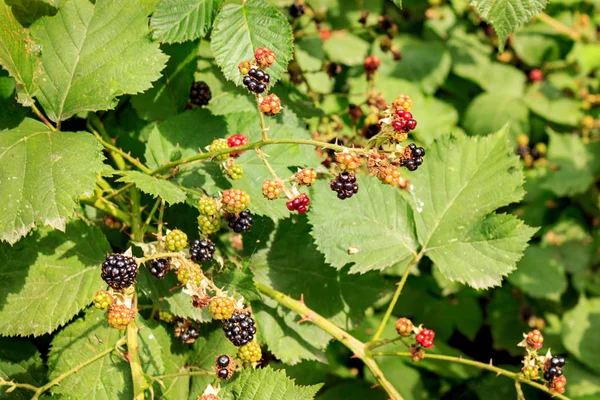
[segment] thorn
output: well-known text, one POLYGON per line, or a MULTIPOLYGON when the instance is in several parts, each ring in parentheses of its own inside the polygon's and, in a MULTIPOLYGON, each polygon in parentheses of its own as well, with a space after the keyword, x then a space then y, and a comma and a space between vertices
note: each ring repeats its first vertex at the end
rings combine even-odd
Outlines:
POLYGON ((360 358, 360 357, 357 353, 353 353, 353 355, 349 358, 356 359, 360 358))
POLYGON ((496 376, 500 376, 501 374, 502 373, 498 372, 497 371, 496 376))
POLYGON ((493 362, 492 358, 490 358, 489 365, 492 366, 493 366, 493 362))
POLYGON ((305 305, 303 292, 300 297, 300 298, 299 302, 303 305, 305 305))
POLYGON ((129 353, 124 353, 124 355, 125 359, 129 362, 131 362, 130 355, 129 353))
POLYGON ((379 387, 380 385, 381 384, 377 383, 373 385, 369 388, 373 389, 379 387))
POLYGON ((298 322, 299 324, 305 322, 312 322, 312 316, 310 314, 306 314, 308 315, 302 316, 302 317, 298 322))

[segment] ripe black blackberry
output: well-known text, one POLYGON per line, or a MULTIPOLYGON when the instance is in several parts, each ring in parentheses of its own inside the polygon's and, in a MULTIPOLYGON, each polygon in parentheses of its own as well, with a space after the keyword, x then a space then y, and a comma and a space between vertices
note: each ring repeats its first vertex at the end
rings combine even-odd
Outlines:
POLYGON ((550 359, 550 361, 547 365, 547 368, 544 374, 544 379, 547 381, 551 381, 555 378, 563 375, 562 367, 566 364, 565 358, 561 356, 555 356, 550 359))
POLYGON ((244 345, 253 340, 256 333, 255 322, 251 316, 250 312, 237 312, 229 319, 224 321, 223 330, 226 336, 234 345, 239 347, 244 345))
POLYGON ((228 222, 228 226, 236 233, 240 233, 249 231, 253 223, 253 219, 250 210, 245 210, 237 214, 227 214, 226 218, 228 222))
POLYGON ((290 15, 294 18, 298 18, 305 14, 305 6, 299 3, 295 3, 290 6, 289 11, 290 15))
POLYGON ((109 254, 102 266, 101 278, 111 287, 116 290, 121 290, 129 287, 134 283, 138 272, 138 266, 134 258, 125 256, 121 254, 109 254))
POLYGON ((206 83, 207 82, 200 81, 198 82, 193 82, 190 91, 190 103, 200 106, 204 106, 208 104, 211 99, 211 93, 210 89, 206 83))
POLYGON ((378 124, 369 124, 364 127, 363 131, 363 135, 368 139, 372 138, 373 137, 379 133, 381 129, 380 128, 378 124))
POLYGON ((187 322, 181 324, 175 328, 175 336, 182 342, 187 344, 191 344, 195 342, 200 336, 198 329, 193 325, 187 322))
POLYGON ((261 70, 256 68, 251 68, 247 75, 245 75, 243 79, 243 83, 250 91, 258 94, 265 92, 267 86, 270 82, 270 75, 261 70))
POLYGON ((221 355, 217 357, 216 362, 217 367, 224 368, 226 368, 229 364, 231 361, 230 357, 227 355, 221 355))
POLYGON ((561 368, 566 364, 566 361, 564 357, 562 356, 553 356, 550 361, 550 365, 554 367, 561 368))
POLYGON ((335 178, 330 182, 330 186, 331 190, 336 192, 339 199, 343 200, 351 197, 358 192, 358 187, 355 174, 351 172, 343 172, 335 178))
POLYGON ((219 369, 217 373, 218 378, 224 380, 228 379, 230 375, 230 372, 226 369, 219 369))
POLYGON ((155 278, 163 280, 170 268, 170 259, 159 258, 161 259, 154 259, 150 260, 150 266, 149 271, 155 278))
POLYGON ((410 154, 402 160, 401 165, 406 167, 410 171, 415 171, 423 162, 423 156, 425 156, 425 151, 422 147, 418 147, 412 142, 408 147, 410 154))
POLYGON ((190 249, 190 256, 192 261, 197 262, 207 262, 212 261, 215 250, 215 246, 213 242, 208 239, 203 239, 201 240, 197 239, 192 242, 190 249))

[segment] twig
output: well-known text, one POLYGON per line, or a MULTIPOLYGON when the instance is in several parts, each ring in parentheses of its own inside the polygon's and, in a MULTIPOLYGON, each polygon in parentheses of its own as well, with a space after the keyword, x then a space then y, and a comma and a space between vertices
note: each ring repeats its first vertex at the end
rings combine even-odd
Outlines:
POLYGON ((58 129, 52 125, 52 124, 43 114, 35 105, 36 104, 31 104, 32 111, 48 126, 51 131, 55 131, 58 129))
POLYGON ((548 25, 558 32, 570 37, 572 40, 577 41, 581 40, 581 36, 580 33, 558 21, 547 14, 543 12, 536 16, 537 19, 548 25))

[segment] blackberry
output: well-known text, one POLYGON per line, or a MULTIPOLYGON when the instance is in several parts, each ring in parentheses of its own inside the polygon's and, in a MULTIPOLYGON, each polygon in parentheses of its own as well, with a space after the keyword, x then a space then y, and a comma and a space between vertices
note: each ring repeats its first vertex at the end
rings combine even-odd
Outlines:
POLYGON ((270 75, 261 70, 256 68, 249 69, 248 75, 245 75, 243 79, 243 84, 252 92, 259 94, 265 92, 267 86, 270 82, 270 75))
POLYGON ((191 103, 200 106, 204 106, 208 104, 211 99, 211 93, 210 89, 206 83, 207 82, 200 81, 198 82, 193 82, 190 91, 190 99, 191 103))
POLYGON ((236 312, 228 319, 224 321, 223 330, 227 338, 236 346, 240 347, 252 341, 256 332, 255 321, 251 316, 250 312, 236 312))
POLYGON ((218 369, 217 375, 219 379, 228 379, 230 375, 229 371, 226 369, 220 369, 219 371, 218 369))
POLYGON ((401 166, 405 166, 409 171, 415 171, 423 162, 423 158, 425 155, 425 150, 421 147, 417 147, 414 143, 410 143, 405 150, 404 156, 401 162, 401 166))
POLYGON ((294 18, 298 18, 305 14, 305 8, 303 4, 297 3, 295 3, 290 6, 289 11, 290 15, 294 18))
POLYGON ((255 363, 259 361, 262 357, 262 352, 259 344, 253 341, 252 341, 239 348, 238 352, 238 356, 242 361, 251 363, 255 363))
POLYGON ((219 355, 215 360, 215 369, 218 379, 229 379, 233 374, 235 370, 236 366, 234 360, 228 355, 219 355))
POLYGON ((213 242, 208 239, 201 240, 197 239, 192 242, 190 249, 190 256, 192 261, 197 262, 207 262, 212 261, 215 250, 215 246, 213 242))
POLYGON ((231 360, 230 356, 226 355, 221 355, 217 357, 216 362, 217 367, 225 368, 230 364, 231 360))
POLYGON ((551 366, 557 367, 558 368, 562 368, 566 363, 566 361, 564 357, 560 356, 555 356, 551 358, 550 362, 551 366))
POLYGON ((226 218, 228 222, 228 226, 236 233, 240 233, 249 231, 252 225, 253 221, 252 215, 249 210, 245 210, 237 214, 227 214, 226 218))
POLYGON ((190 323, 186 321, 182 323, 175 328, 175 336, 182 342, 187 344, 191 344, 195 342, 200 336, 200 334, 198 330, 195 326, 190 323))
POLYGON ((305 193, 301 193, 301 194, 293 199, 286 202, 286 206, 289 211, 298 211, 299 214, 305 214, 307 211, 310 204, 310 199, 305 193))
POLYGON ((380 132, 380 128, 378 124, 368 124, 370 125, 366 125, 363 131, 363 135, 368 139, 372 138, 380 132))
POLYGON ((170 259, 159 258, 161 259, 154 259, 150 260, 150 266, 149 271, 155 278, 163 280, 170 268, 170 259))
POLYGON ((136 311, 130 308, 123 304, 118 304, 114 303, 109 306, 107 320, 109 325, 114 328, 121 330, 123 330, 134 320, 136 315, 136 311))
POLYGON ((121 254, 112 254, 108 256, 102 266, 101 278, 113 289, 120 290, 130 287, 135 281, 138 270, 138 266, 134 258, 125 256, 121 254))
POLYGON ((343 172, 335 178, 330 182, 330 186, 331 190, 336 192, 339 199, 343 200, 351 197, 358 192, 358 186, 356 182, 356 177, 354 173, 350 172, 343 172))

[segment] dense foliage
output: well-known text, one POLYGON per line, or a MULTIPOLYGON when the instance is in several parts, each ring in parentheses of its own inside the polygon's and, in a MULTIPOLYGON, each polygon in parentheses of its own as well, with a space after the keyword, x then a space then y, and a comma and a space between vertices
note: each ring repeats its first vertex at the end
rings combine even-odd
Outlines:
POLYGON ((275 400, 392 399, 600 399, 600 189, 600 4, 594 0, 363 0, 0 0, 0 398, 275 400))

